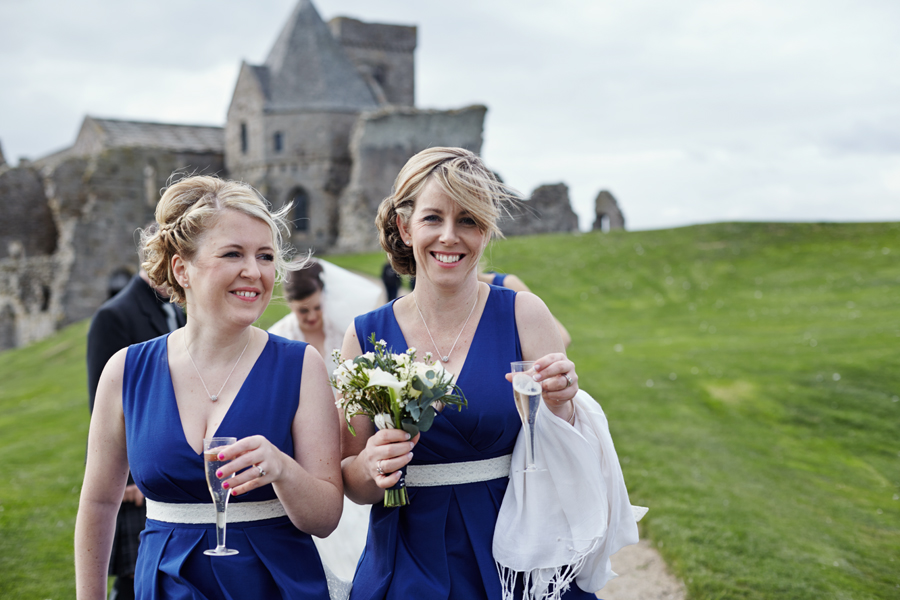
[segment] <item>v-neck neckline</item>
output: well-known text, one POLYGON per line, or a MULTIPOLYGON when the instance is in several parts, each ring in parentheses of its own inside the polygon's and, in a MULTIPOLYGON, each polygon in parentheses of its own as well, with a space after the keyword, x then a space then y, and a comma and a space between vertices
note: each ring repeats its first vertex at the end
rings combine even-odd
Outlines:
MULTIPOLYGON (((183 442, 193 455, 201 458, 203 454, 202 439, 201 440, 201 449, 198 454, 190 443, 179 408, 174 388, 174 383, 171 372, 168 353, 168 343, 171 332, 166 336, 166 344, 164 356, 166 372, 168 376, 168 380, 169 390, 175 413, 179 422, 183 442)), ((271 334, 265 332, 267 336, 266 342, 263 349, 257 358, 247 375, 244 379, 231 404, 226 411, 212 435, 209 437, 215 437, 225 422, 231 414, 236 404, 241 398, 244 387, 247 382, 254 374, 261 358, 265 355, 269 348, 271 341, 271 334)))
MULTIPOLYGON (((488 292, 483 309, 478 321, 475 332, 473 333, 472 340, 468 349, 464 360, 459 370, 455 375, 455 381, 458 385, 461 380, 463 372, 468 364, 468 360, 470 352, 482 328, 483 320, 485 314, 487 310, 488 304, 491 300, 493 293, 491 286, 488 286, 488 292)), ((393 307, 399 298, 393 301, 391 305, 391 315, 395 325, 408 350, 410 346, 400 325, 393 307)), ((440 362, 440 358, 438 355, 437 362, 440 362)), ((443 414, 442 410, 437 414, 443 414)))

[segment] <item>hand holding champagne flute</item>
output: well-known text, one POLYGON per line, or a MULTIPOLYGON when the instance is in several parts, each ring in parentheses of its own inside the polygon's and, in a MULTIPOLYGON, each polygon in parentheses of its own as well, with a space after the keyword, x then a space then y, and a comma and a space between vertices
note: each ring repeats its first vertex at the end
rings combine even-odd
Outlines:
POLYGON ((229 461, 219 460, 219 454, 222 448, 236 443, 237 439, 233 437, 215 437, 211 438, 204 438, 203 442, 204 450, 204 460, 206 479, 210 493, 215 504, 216 520, 217 548, 205 550, 204 554, 212 556, 226 556, 238 554, 237 550, 229 549, 225 547, 226 524, 226 513, 228 500, 230 495, 229 490, 223 487, 224 479, 220 479, 217 475, 217 471, 229 461))
POLYGON ((526 465, 525 472, 533 472, 541 470, 537 468, 534 451, 534 429, 536 416, 540 406, 542 395, 542 385, 534 380, 534 361, 518 361, 511 363, 512 383, 517 408, 524 427, 524 433, 526 437, 526 465))

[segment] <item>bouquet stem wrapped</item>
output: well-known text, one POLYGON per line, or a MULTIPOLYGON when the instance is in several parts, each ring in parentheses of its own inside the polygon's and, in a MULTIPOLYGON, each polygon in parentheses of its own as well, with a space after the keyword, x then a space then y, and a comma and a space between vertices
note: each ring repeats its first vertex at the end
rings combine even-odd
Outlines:
MULTIPOLYGON (((430 428, 436 415, 435 404, 460 408, 467 405, 464 394, 454 382, 454 375, 432 360, 430 353, 426 353, 425 362, 416 362, 416 348, 411 348, 401 355, 388 352, 385 340, 376 340, 374 332, 369 339, 376 350, 341 363, 333 373, 330 384, 342 394, 335 403, 343 413, 351 434, 356 434, 351 422, 353 416, 364 415, 372 419, 378 429, 402 429, 413 436, 430 428)), ((385 490, 384 504, 389 507, 406 505, 409 501, 405 483, 405 467, 395 487, 385 490)), ((341 358, 335 350, 336 362, 341 358)))

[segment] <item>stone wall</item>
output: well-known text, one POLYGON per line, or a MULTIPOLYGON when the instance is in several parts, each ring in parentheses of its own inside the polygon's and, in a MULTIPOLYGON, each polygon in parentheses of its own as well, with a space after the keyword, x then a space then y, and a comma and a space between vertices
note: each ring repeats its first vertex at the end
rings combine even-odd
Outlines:
POLYGON ((281 153, 268 152, 266 160, 268 166, 261 190, 275 207, 280 207, 293 200, 295 190, 302 189, 308 195, 306 223, 296 222, 291 238, 292 244, 304 250, 310 247, 322 252, 333 246, 338 234, 338 198, 349 183, 351 166, 349 144, 351 132, 357 119, 357 114, 345 112, 300 112, 292 114, 267 115, 265 126, 271 141, 276 131, 281 132, 285 150, 281 153))
POLYGON ((361 115, 354 129, 350 146, 352 165, 350 184, 340 198, 339 235, 335 252, 362 252, 380 249, 374 221, 378 205, 390 192, 395 178, 408 159, 421 150, 435 146, 452 146, 466 148, 476 153, 481 152, 483 124, 487 108, 479 104, 461 109, 447 111, 425 110, 403 107, 387 107, 361 115))
POLYGON ((510 236, 565 232, 575 232, 579 229, 577 216, 571 207, 568 192, 568 187, 562 183, 558 184, 540 186, 532 192, 531 198, 515 203, 510 209, 510 215, 502 218, 499 224, 501 230, 505 236, 510 236))
POLYGON ((136 231, 152 220, 159 193, 171 173, 217 173, 223 170, 221 154, 176 153, 150 149, 125 148, 108 150, 95 156, 68 159, 46 174, 49 205, 53 208, 60 230, 60 254, 69 268, 69 276, 62 300, 64 311, 63 324, 89 317, 108 296, 109 280, 114 273, 125 270, 135 273, 138 267, 137 240, 136 231))
POLYGON ((46 202, 42 181, 38 170, 32 167, 14 168, 0 168, 0 198, 2 198, 2 219, 0 219, 0 259, 23 257, 52 255, 56 247, 57 232, 50 209, 46 202))
POLYGON ((58 299, 65 284, 65 279, 58 260, 55 256, 28 257, 21 256, 16 258, 8 258, 0 259, 0 351, 30 343, 54 334, 60 322, 61 311, 58 299))
POLYGON ((614 196, 609 191, 601 190, 595 200, 595 212, 596 216, 592 228, 594 230, 608 231, 617 230, 624 230, 625 226, 625 221, 624 216, 614 196))
POLYGON ((327 23, 334 36, 341 44, 363 78, 373 90, 380 104, 391 104, 405 106, 415 106, 415 76, 414 53, 417 43, 417 28, 413 26, 369 23, 346 17, 336 17, 327 23))
POLYGON ((172 172, 221 173, 224 167, 221 153, 200 154, 148 149, 125 148, 108 150, 94 156, 72 156, 44 164, 38 161, 28 166, 0 173, 0 198, 5 206, 16 208, 16 199, 27 205, 27 210, 16 210, 23 234, 2 247, 13 247, 14 252, 0 257, 0 350, 25 344, 51 334, 58 328, 91 316, 108 297, 109 283, 114 274, 124 271, 135 273, 139 266, 136 231, 151 221, 160 192, 172 172), (48 217, 50 221, 47 227, 55 233, 51 252, 31 252, 27 249, 45 250, 51 247, 46 238, 46 231, 35 229, 29 233, 24 224, 48 217), (27 194, 8 196, 9 189, 27 190, 27 194), (4 181, 18 183, 3 188, 4 181))
POLYGON ((0 197, 4 217, 0 221, 0 351, 39 340, 53 333, 62 316, 59 300, 64 288, 65 276, 55 255, 58 247, 58 228, 45 196, 44 183, 38 170, 32 164, 20 168, 0 169, 0 197))

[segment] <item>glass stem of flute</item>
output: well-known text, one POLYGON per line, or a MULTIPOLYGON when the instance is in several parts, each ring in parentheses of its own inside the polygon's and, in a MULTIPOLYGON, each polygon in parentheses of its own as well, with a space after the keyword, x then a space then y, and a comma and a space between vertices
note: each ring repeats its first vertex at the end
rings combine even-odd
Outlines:
POLYGON ((216 552, 223 552, 226 548, 226 513, 227 507, 223 505, 221 509, 218 505, 216 508, 216 527, 217 545, 216 552))

